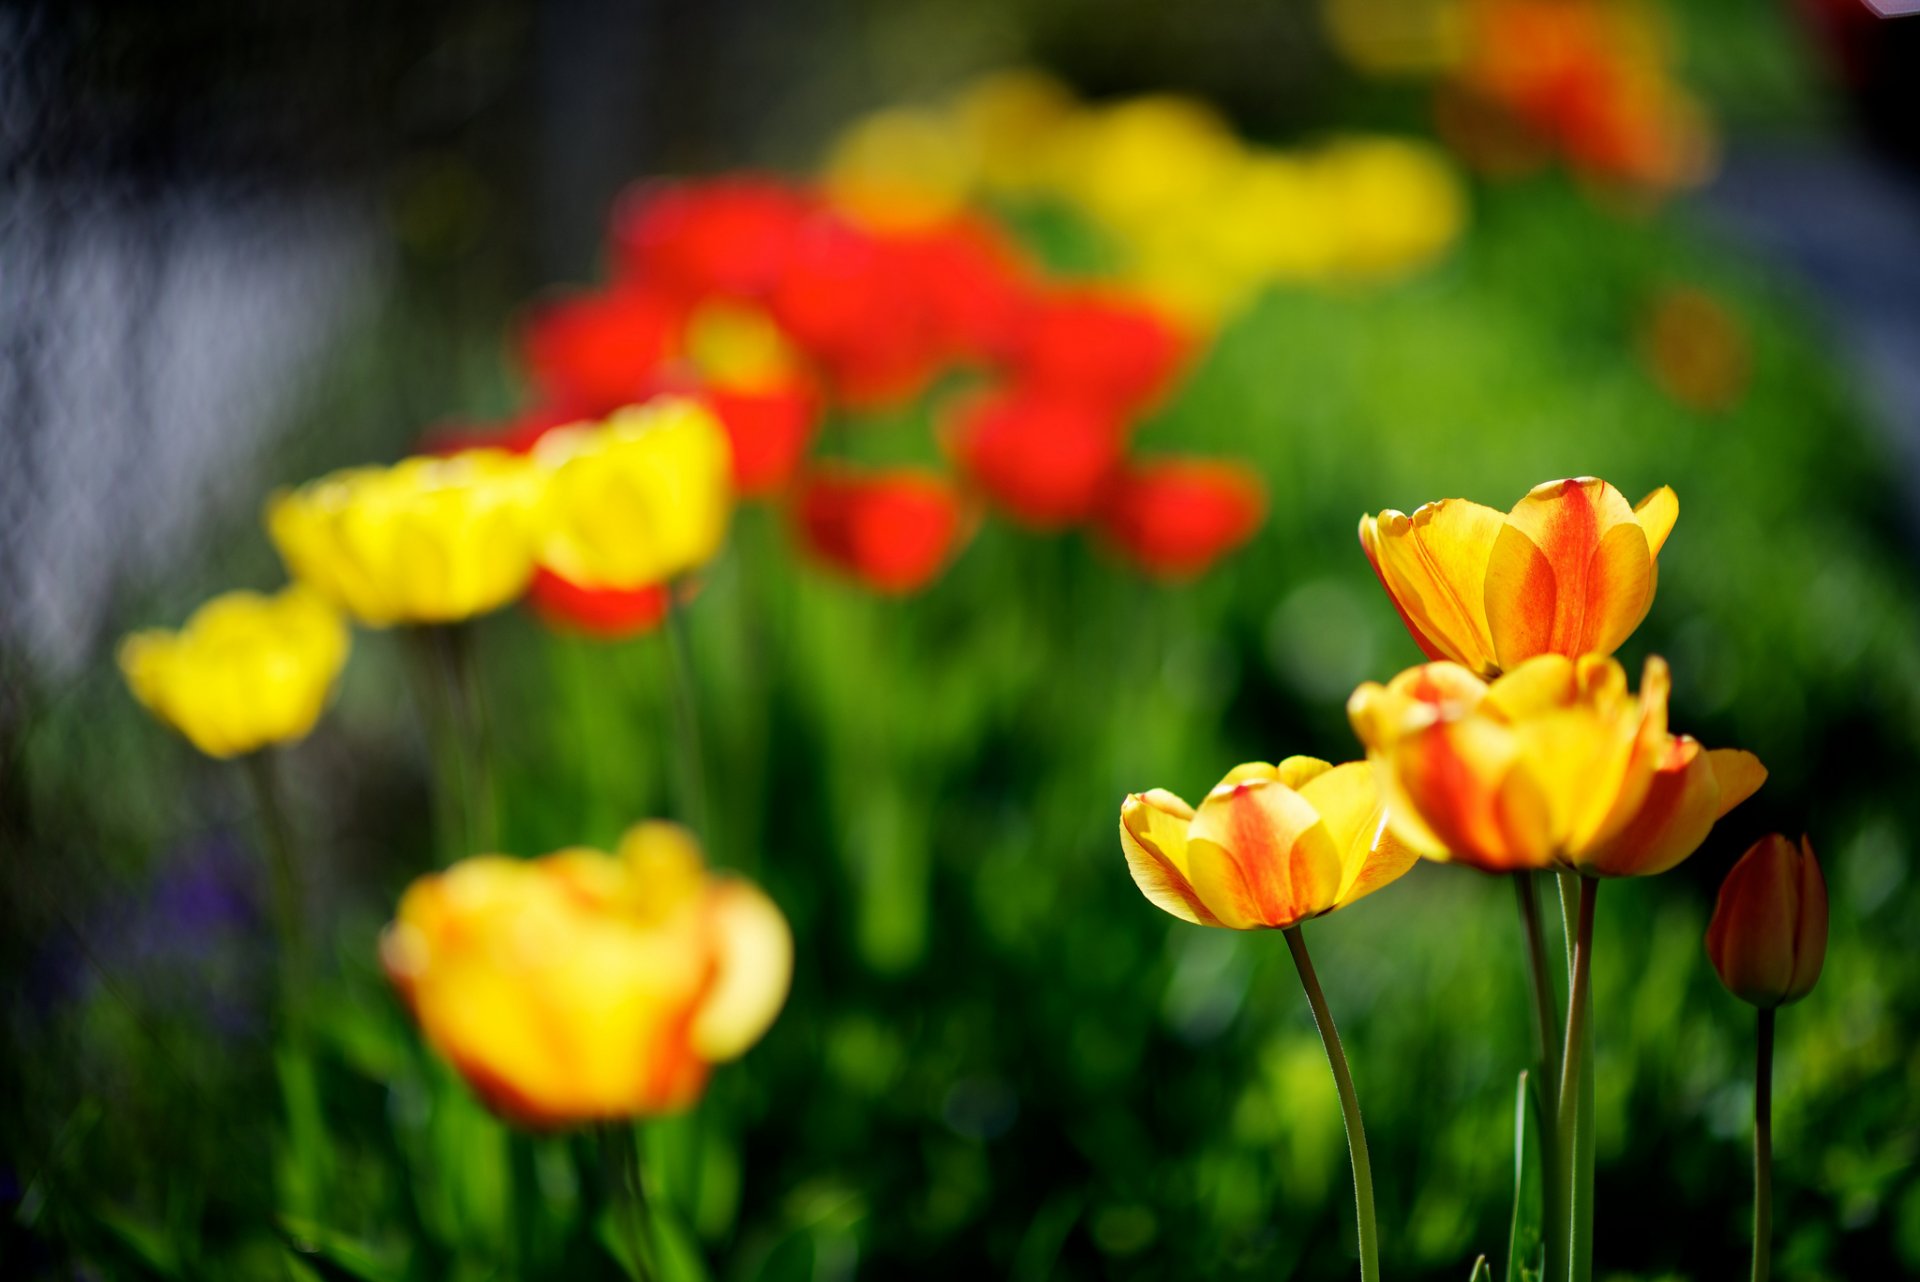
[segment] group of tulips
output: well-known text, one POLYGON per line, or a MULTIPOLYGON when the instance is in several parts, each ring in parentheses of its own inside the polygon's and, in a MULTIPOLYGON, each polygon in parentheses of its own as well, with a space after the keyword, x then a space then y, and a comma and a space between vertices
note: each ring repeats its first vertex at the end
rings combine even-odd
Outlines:
MULTIPOLYGON (((1354 691, 1347 712, 1367 759, 1339 765, 1305 756, 1235 766, 1197 807, 1162 789, 1127 797, 1121 809, 1120 838, 1133 879, 1151 903, 1191 924, 1284 931, 1328 1052, 1347 1127, 1356 1189, 1361 1277, 1380 1276, 1370 1168, 1354 1083, 1300 931, 1304 921, 1344 907, 1400 878, 1421 856, 1514 877, 1526 935, 1540 1045, 1535 1106, 1543 1117, 1545 1278, 1579 1282, 1592 1276, 1593 1156, 1591 966, 1596 895, 1604 879, 1662 874, 1698 850, 1714 824, 1763 785, 1767 771, 1750 752, 1705 747, 1668 727, 1669 669, 1659 657, 1648 658, 1637 696, 1613 653, 1646 616, 1654 595, 1658 555, 1678 516, 1677 497, 1664 487, 1634 506, 1597 478, 1543 483, 1506 513, 1456 498, 1362 518, 1359 542, 1406 626, 1430 662, 1354 691), (1534 878, 1557 873, 1569 951, 1569 1007, 1562 1020, 1541 930, 1534 878)), ((1774 1010, 1807 995, 1820 973, 1828 930, 1825 886, 1810 843, 1769 835, 1751 846, 1724 879, 1707 937, 1708 956, 1728 990, 1758 1008, 1753 1278, 1767 1278, 1770 1218, 1770 1067, 1774 1010)))

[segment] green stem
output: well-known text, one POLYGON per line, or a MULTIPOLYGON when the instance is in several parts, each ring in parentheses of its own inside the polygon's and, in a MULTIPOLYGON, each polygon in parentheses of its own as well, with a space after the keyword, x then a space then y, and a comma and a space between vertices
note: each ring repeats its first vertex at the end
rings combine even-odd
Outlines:
MULTIPOLYGON (((1558 1080, 1561 1072, 1558 1041, 1561 1028, 1540 915, 1535 874, 1524 869, 1513 874, 1528 956, 1529 974, 1540 1068, 1532 1079, 1536 1084, 1535 1099, 1541 1103, 1539 1136, 1543 1169, 1552 1174, 1560 1169, 1554 1127, 1546 1123, 1556 1117, 1558 1080)), ((1549 1174, 1542 1182, 1542 1238, 1546 1259, 1553 1262, 1566 1257, 1567 1212, 1558 1175, 1549 1174)))
POLYGON ((438 628, 439 652, 457 717, 456 742, 462 753, 468 853, 494 851, 498 846, 498 815, 492 771, 491 725, 471 625, 462 623, 438 628))
POLYGON ((306 942, 293 842, 271 749, 261 749, 242 758, 255 799, 270 871, 274 923, 280 951, 278 967, 282 992, 283 1017, 296 1029, 299 1022, 294 1015, 299 978, 306 965, 306 942))
POLYGON ((460 746, 450 691, 441 657, 442 644, 435 624, 408 628, 404 636, 419 714, 422 720, 431 760, 431 803, 438 864, 444 867, 473 852, 461 798, 466 794, 466 755, 460 746))
POLYGON ((1591 1109, 1582 1106, 1582 1093, 1592 1088, 1586 1070, 1591 1057, 1590 981, 1593 923, 1598 883, 1594 878, 1580 877, 1577 920, 1572 936, 1572 973, 1558 1106, 1557 1142, 1561 1164, 1561 1190, 1568 1216, 1568 1252, 1565 1276, 1571 1282, 1587 1282, 1591 1275, 1591 1252, 1593 1137, 1591 1109))
POLYGON ((658 1249, 646 1193, 641 1153, 635 1124, 627 1121, 606 1123, 600 1133, 601 1146, 614 1192, 615 1211, 635 1276, 643 1282, 650 1282, 661 1277, 658 1249))
POLYGON ((707 808, 704 749, 700 726, 691 643, 680 604, 676 601, 669 604, 665 630, 670 661, 674 721, 680 760, 681 820, 713 848, 716 844, 707 808))
POLYGON ((1772 1203, 1772 1078, 1775 1014, 1773 1007, 1758 1011, 1754 1119, 1754 1173, 1755 1185, 1752 1282, 1768 1282, 1770 1275, 1772 1203))
POLYGON ((1370 1164, 1361 1113, 1348 1063, 1299 926, 1283 930, 1327 1054, 1340 1101, 1349 1149, 1355 1188, 1361 1282, 1379 1282, 1378 1244, 1370 1164))

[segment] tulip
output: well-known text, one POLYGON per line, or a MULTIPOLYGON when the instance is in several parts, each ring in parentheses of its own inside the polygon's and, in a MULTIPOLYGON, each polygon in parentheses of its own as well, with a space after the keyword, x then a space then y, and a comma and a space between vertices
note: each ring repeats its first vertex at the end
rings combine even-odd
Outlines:
POLYGON ((349 631, 337 611, 314 591, 296 585, 270 597, 251 592, 229 592, 204 603, 178 632, 147 630, 129 636, 119 646, 118 663, 139 703, 211 757, 228 758, 303 738, 319 719, 349 653, 349 631))
POLYGON ((1249 763, 1234 768, 1196 809, 1166 790, 1130 795, 1121 805, 1120 842, 1136 885, 1151 903, 1183 921, 1233 929, 1280 929, 1287 941, 1325 1048, 1341 1105, 1355 1184, 1362 1282, 1378 1282, 1379 1265, 1370 1165, 1356 1088, 1300 927, 1304 921, 1350 904, 1402 876, 1419 857, 1388 830, 1376 778, 1366 762, 1332 766, 1321 760, 1296 755, 1277 764, 1249 763))
POLYGON ((1409 669, 1384 686, 1367 682, 1349 700, 1350 719, 1378 769, 1396 834, 1430 858, 1459 861, 1492 873, 1559 866, 1597 877, 1649 875, 1667 870, 1693 853, 1716 820, 1758 788, 1766 773, 1756 758, 1738 750, 1705 751, 1690 737, 1670 735, 1667 726, 1668 669, 1658 656, 1648 659, 1638 699, 1629 693, 1623 668, 1608 656, 1590 655, 1577 659, 1540 655, 1489 684, 1457 664, 1442 662, 1409 669))
POLYGON ((1810 843, 1804 836, 1798 846, 1778 834, 1762 838, 1738 860, 1721 885, 1707 936, 1708 955, 1723 984, 1739 999, 1765 1010, 1799 1001, 1813 989, 1823 966, 1829 928, 1825 881, 1810 843))
POLYGON ((822 184, 836 208, 866 227, 881 231, 919 230, 942 223, 963 209, 975 179, 964 138, 939 114, 921 109, 895 108, 877 111, 842 131, 823 167, 822 184))
POLYGON ((670 606, 670 594, 663 584, 648 584, 628 589, 583 587, 543 567, 537 568, 528 590, 528 605, 549 626, 607 640, 621 639, 651 632, 665 620, 670 606))
POLYGON ((1101 499, 1104 483, 1120 462, 1124 451, 1123 427, 1109 415, 1081 404, 1013 391, 984 396, 962 406, 953 423, 949 444, 964 474, 997 505, 1017 521, 1039 530, 1058 529, 1090 517, 1101 499))
POLYGON ((741 1056, 768 1029, 784 1000, 792 967, 792 937, 780 911, 759 889, 739 878, 712 876, 692 835, 675 825, 650 821, 629 829, 613 855, 576 847, 527 862, 499 855, 480 855, 412 883, 379 943, 382 966, 436 1051, 449 1060, 488 1106, 512 1123, 539 1130, 682 1111, 698 1099, 713 1065, 741 1056))
POLYGON ((936 373, 942 357, 932 316, 914 278, 914 267, 900 241, 877 236, 844 220, 829 218, 812 223, 796 243, 787 267, 773 288, 768 305, 781 328, 821 370, 838 398, 862 408, 884 408, 902 404, 920 393, 936 373))
POLYGON ((270 497, 266 514, 269 533, 293 577, 320 592, 364 624, 378 628, 398 623, 450 623, 490 611, 520 596, 532 573, 540 490, 538 477, 523 458, 484 448, 444 458, 414 457, 387 468, 369 467, 340 471, 270 497))
POLYGON ((595 294, 573 294, 537 306, 524 321, 520 336, 521 352, 530 378, 543 399, 581 417, 596 417, 643 398, 662 365, 677 354, 682 322, 681 309, 661 293, 628 287, 595 294))
POLYGON ((787 490, 804 459, 819 422, 820 399, 809 389, 796 385, 767 391, 739 391, 709 387, 698 394, 726 430, 730 449, 732 482, 736 494, 743 498, 761 497, 787 490))
POLYGON ((1298 755, 1275 765, 1251 763, 1234 768, 1196 809, 1163 789, 1127 797, 1121 812, 1121 842, 1134 880, 1150 902, 1184 921, 1234 929, 1284 929, 1352 903, 1403 875, 1419 856, 1389 831, 1374 771, 1365 761, 1336 766, 1298 755))
MULTIPOLYGON (((707 403, 726 430, 731 448, 734 489, 743 497, 769 494, 786 488, 802 459, 818 422, 819 400, 801 355, 765 311, 733 304, 705 304, 689 320, 685 343, 692 381, 685 390, 707 403)), ((658 390, 670 390, 672 380, 663 380, 658 390)))
POLYGON ((793 509, 798 535, 814 557, 882 593, 901 596, 922 590, 944 569, 962 532, 962 508, 953 484, 934 473, 914 468, 868 471, 838 466, 819 469, 801 481, 793 509))
POLYGON ((1221 461, 1167 458, 1129 465, 1110 480, 1096 518, 1106 539, 1152 576, 1175 580, 1191 578, 1204 572, 1220 557, 1246 542, 1258 530, 1266 511, 1265 490, 1258 477, 1240 465, 1221 461))
POLYGON ((997 364, 1007 359, 1021 333, 1036 292, 1034 272, 1008 234, 984 217, 959 217, 896 243, 926 312, 934 346, 950 361, 997 364))
POLYGON ((640 185, 623 195, 611 220, 614 257, 623 276, 689 301, 717 297, 742 300, 765 298, 785 272, 796 241, 817 212, 813 198, 777 180, 748 174, 694 182, 640 185))
POLYGON ((627 589, 667 582, 703 565, 716 554, 724 540, 731 512, 730 453, 726 434, 709 410, 690 399, 664 398, 616 412, 600 429, 551 435, 535 450, 534 461, 546 471, 548 492, 538 556, 542 565, 581 587, 627 589))
POLYGON ((1657 576, 1656 559, 1676 519, 1679 505, 1672 490, 1663 486, 1631 508, 1613 486, 1589 476, 1538 485, 1506 515, 1466 500, 1449 499, 1423 505, 1410 516, 1391 509, 1360 519, 1360 542, 1407 628, 1430 659, 1449 659, 1487 678, 1542 653, 1610 655, 1638 625, 1651 607, 1657 576))
POLYGON ((1008 370, 1015 382, 1034 391, 1081 402, 1127 418, 1145 412, 1163 397, 1181 371, 1192 341, 1162 310, 1138 298, 1072 289, 1033 301, 1008 357, 1008 370))

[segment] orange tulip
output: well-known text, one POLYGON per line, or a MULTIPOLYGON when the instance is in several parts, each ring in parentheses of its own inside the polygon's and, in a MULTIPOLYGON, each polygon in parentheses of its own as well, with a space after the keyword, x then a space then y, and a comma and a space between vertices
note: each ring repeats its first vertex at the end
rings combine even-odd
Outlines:
POLYGON ((1809 993, 1820 976, 1827 944, 1828 908, 1824 879, 1809 840, 1804 835, 1798 846, 1776 833, 1761 839, 1736 862, 1721 886, 1706 938, 1708 954, 1721 980, 1736 997, 1764 1010, 1798 1001, 1809 993))
POLYGON ((1275 765, 1254 762, 1234 768, 1196 809, 1165 789, 1129 796, 1121 806, 1121 843, 1134 880, 1150 902, 1186 922, 1237 929, 1284 929, 1351 903, 1403 875, 1419 857, 1388 832, 1374 772, 1363 761, 1337 766, 1299 755, 1275 765))
POLYGON ((1610 655, 1635 629, 1651 607, 1657 579, 1657 557, 1678 515, 1678 501, 1671 488, 1661 487, 1632 508, 1611 484, 1587 476, 1538 485, 1506 515, 1467 500, 1449 499, 1423 505, 1410 516, 1391 509, 1360 519, 1359 536, 1364 550, 1414 639, 1431 660, 1449 659, 1489 678, 1541 653, 1610 655))
POLYGON ((571 848, 534 860, 482 855, 413 883, 379 942, 383 966, 434 1048, 453 1064, 488 1105, 510 1121, 537 1129, 661 1114, 686 1108, 699 1097, 712 1064, 738 1057, 760 1038, 783 1004, 791 972, 792 936, 778 908, 750 882, 708 874, 695 839, 676 825, 653 822, 630 828, 615 854, 571 848))
POLYGON ((1380 772, 1392 825, 1401 838, 1430 858, 1456 860, 1493 872, 1561 865, 1595 877, 1650 875, 1668 870, 1696 850, 1716 820, 1759 788, 1766 770, 1752 754, 1734 750, 1704 751, 1694 739, 1667 732, 1668 671, 1663 659, 1649 658, 1638 699, 1628 691, 1623 668, 1609 656, 1587 655, 1575 660, 1551 654, 1536 657, 1489 684, 1457 664, 1442 662, 1409 669, 1384 686, 1368 682, 1353 693, 1348 713, 1380 772))

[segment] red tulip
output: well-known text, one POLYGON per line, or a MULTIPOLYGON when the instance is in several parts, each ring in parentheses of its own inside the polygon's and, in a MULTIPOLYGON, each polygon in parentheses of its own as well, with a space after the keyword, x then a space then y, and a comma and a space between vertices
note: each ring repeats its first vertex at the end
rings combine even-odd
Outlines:
POLYGON ((1022 386, 1064 399, 1076 399, 1122 415, 1133 416, 1151 407, 1170 387, 1186 354, 1190 341, 1170 318, 1144 301, 1080 291, 1067 291, 1037 301, 1028 311, 1010 359, 1011 372, 1022 386))
POLYGON ((530 377, 544 400, 582 416, 599 416, 621 406, 643 399, 662 365, 676 355, 682 318, 680 309, 659 293, 627 287, 598 293, 576 293, 534 307, 521 328, 521 351, 530 377))
POLYGON ((710 388, 700 393, 726 429, 732 448, 733 479, 737 495, 754 498, 787 489, 803 459, 818 421, 818 399, 810 390, 798 385, 763 391, 741 391, 710 388))
POLYGON ((802 481, 793 512, 801 541, 820 560, 885 594, 905 595, 922 589, 943 571, 961 531, 960 499, 951 483, 934 472, 913 468, 872 471, 837 466, 818 470, 802 481))
POLYGON ((936 371, 939 354, 930 313, 916 286, 912 261, 900 242, 879 238, 840 219, 820 219, 811 224, 797 243, 787 269, 771 293, 770 308, 781 329, 820 367, 840 399, 862 408, 896 405, 920 394, 936 371))
POLYGON ((1029 267, 1005 232, 984 218, 960 218, 899 241, 927 315, 935 347, 949 359, 966 362, 1000 362, 1010 354, 1035 296, 1029 267))
POLYGON ((631 589, 590 588, 574 583, 543 567, 538 567, 528 589, 528 603, 547 625, 558 630, 571 630, 602 639, 619 639, 652 631, 664 620, 671 601, 665 585, 653 584, 631 589))
POLYGON ((817 212, 813 197, 774 179, 751 174, 699 181, 635 186, 618 201, 612 221, 613 252, 621 274, 687 301, 716 296, 739 299, 764 298, 787 271, 789 256, 804 227, 817 212))
POLYGON ((1089 518, 1099 502, 1105 481, 1123 459, 1124 430, 1111 414, 1079 403, 1013 391, 987 395, 964 406, 956 416, 950 444, 961 469, 976 486, 1016 521, 1039 530, 1057 529, 1089 518))
POLYGON ((1264 519, 1266 504, 1264 485, 1247 468, 1229 462, 1193 459, 1166 459, 1130 466, 1108 487, 1098 521, 1107 538, 1150 574, 1171 579, 1191 578, 1205 571, 1218 558, 1247 541, 1264 519))

